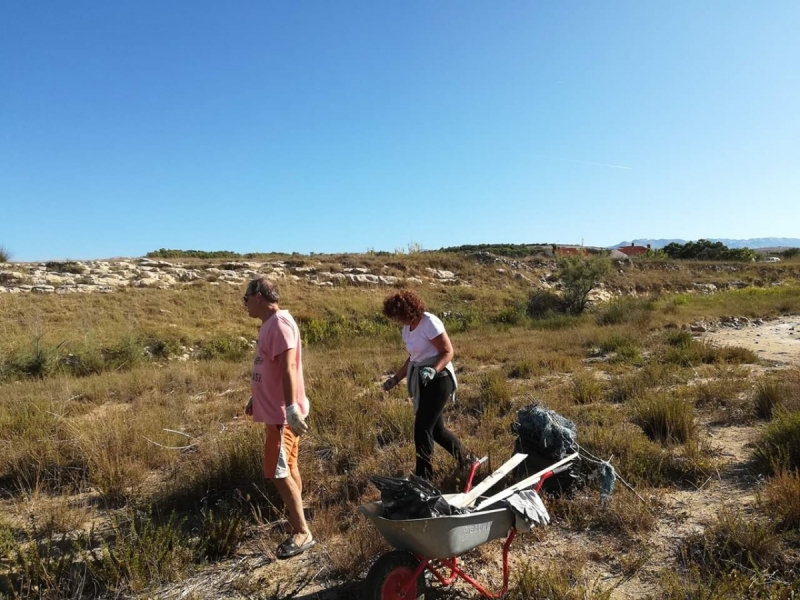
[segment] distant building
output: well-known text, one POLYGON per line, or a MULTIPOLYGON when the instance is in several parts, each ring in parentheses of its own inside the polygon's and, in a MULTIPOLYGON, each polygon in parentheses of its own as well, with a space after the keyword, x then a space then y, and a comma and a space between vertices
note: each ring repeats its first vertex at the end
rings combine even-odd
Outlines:
POLYGON ((647 246, 637 246, 632 243, 628 246, 622 246, 616 249, 622 253, 629 257, 634 256, 643 255, 647 253, 650 249, 650 244, 647 244, 647 246))
POLYGON ((584 256, 586 252, 585 248, 577 246, 556 246, 555 251, 556 256, 562 256, 560 257, 571 256, 584 256))

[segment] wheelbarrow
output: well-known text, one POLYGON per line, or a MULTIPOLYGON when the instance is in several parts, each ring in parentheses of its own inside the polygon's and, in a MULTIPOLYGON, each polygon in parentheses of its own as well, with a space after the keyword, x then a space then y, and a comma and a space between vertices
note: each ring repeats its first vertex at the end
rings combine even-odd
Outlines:
MULTIPOLYGON (((466 514, 407 520, 392 520, 384 518, 382 502, 378 501, 362 505, 359 509, 375 526, 384 538, 396 549, 381 556, 370 569, 362 589, 362 599, 367 600, 425 600, 425 570, 445 587, 451 585, 460 577, 487 598, 500 598, 507 593, 509 576, 508 551, 517 533, 514 512, 504 506, 466 514), (492 593, 457 565, 459 556, 490 541, 505 538, 503 546, 503 583, 500 592, 492 593)), ((570 467, 567 463, 577 454, 514 486, 518 490, 533 486, 538 493, 546 479, 570 467)), ((464 492, 469 492, 475 472, 485 458, 472 464, 464 492)), ((443 496, 449 499, 462 495, 453 494, 443 496)))

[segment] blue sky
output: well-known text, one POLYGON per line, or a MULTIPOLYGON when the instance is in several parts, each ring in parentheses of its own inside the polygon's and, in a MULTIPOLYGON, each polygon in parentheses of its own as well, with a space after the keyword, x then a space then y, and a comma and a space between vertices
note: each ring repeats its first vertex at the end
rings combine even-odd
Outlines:
POLYGON ((610 245, 629 238, 800 236, 800 4, 795 1, 474 2, 470 1, 338 2, 91 2, 4 2, 0 11, 0 241, 19 260, 136 256, 159 247, 241 251, 356 252, 494 242, 547 242, 610 245))

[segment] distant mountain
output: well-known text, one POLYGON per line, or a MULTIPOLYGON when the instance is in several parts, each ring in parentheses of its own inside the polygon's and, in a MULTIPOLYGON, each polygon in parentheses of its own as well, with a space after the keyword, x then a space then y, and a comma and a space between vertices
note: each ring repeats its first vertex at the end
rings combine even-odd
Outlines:
MULTIPOLYGON (((768 238, 734 239, 720 238, 704 238, 714 242, 721 242, 729 248, 740 248, 747 247, 753 249, 762 248, 785 247, 800 247, 800 238, 778 238, 770 237, 768 238)), ((628 246, 632 244, 639 246, 645 246, 649 243, 652 249, 659 249, 671 243, 685 244, 688 240, 678 239, 635 239, 631 241, 624 241, 611 247, 616 248, 623 246, 628 246)))

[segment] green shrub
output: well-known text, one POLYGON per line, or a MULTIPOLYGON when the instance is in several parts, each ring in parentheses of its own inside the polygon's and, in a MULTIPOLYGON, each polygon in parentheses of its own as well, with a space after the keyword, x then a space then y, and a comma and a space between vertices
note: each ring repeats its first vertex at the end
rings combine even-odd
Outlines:
POLYGON ((774 476, 768 480, 764 490, 762 500, 767 513, 774 518, 780 527, 800 531, 800 475, 799 471, 779 470, 774 476))
POLYGON ((603 386, 602 382, 595 378, 592 373, 580 373, 573 376, 570 383, 570 389, 573 400, 578 404, 588 404, 601 401, 603 394, 603 386))
POLYGON ((791 372, 765 379, 759 383, 754 394, 754 403, 756 415, 760 418, 767 420, 771 419, 774 413, 780 410, 787 412, 792 412, 800 410, 800 372, 791 372))
POLYGON ((484 371, 479 376, 477 384, 477 394, 465 394, 464 404, 468 410, 480 414, 491 413, 495 415, 502 414, 511 408, 511 389, 504 373, 498 370, 484 371))
POLYGON ((528 300, 526 308, 526 314, 533 319, 544 319, 559 314, 564 313, 566 309, 564 301, 559 295, 552 291, 548 290, 540 290, 531 294, 528 300))
POLYGON ((636 341, 627 336, 615 334, 603 339, 598 345, 601 351, 607 354, 611 353, 615 353, 614 362, 639 362, 643 359, 636 341))
POLYGON ((112 517, 113 543, 103 542, 99 550, 92 548, 89 569, 94 578, 110 589, 126 588, 137 593, 154 583, 178 581, 185 577, 194 556, 188 535, 183 528, 183 522, 173 515, 164 523, 157 523, 153 515, 135 511, 122 516, 112 517))
POLYGON ((781 413, 763 430, 759 441, 756 446, 754 453, 755 458, 762 468, 770 472, 774 472, 781 468, 788 469, 800 469, 800 411, 789 413, 781 413))
POLYGON ((197 357, 202 360, 211 360, 220 359, 237 362, 242 360, 253 352, 247 339, 240 336, 226 335, 202 340, 197 343, 197 357))
POLYGON ((10 251, 4 246, 0 244, 0 263, 7 263, 11 261, 12 255, 10 251))
POLYGON ((211 509, 203 511, 203 518, 197 543, 196 552, 199 559, 211 561, 232 557, 245 536, 246 528, 246 522, 242 513, 223 504, 215 510, 211 509))
POLYGON ((742 571, 767 569, 780 571, 784 564, 780 538, 768 523, 761 521, 748 519, 741 513, 729 509, 724 511, 701 532, 690 534, 678 547, 678 558, 684 567, 697 567, 706 576, 719 576, 730 572, 734 569, 742 571))
POLYGON ((515 362, 509 366, 507 374, 509 378, 516 379, 525 379, 529 378, 538 371, 534 362, 528 359, 524 359, 515 362))
POLYGON ((556 567, 543 569, 539 566, 534 566, 529 562, 525 562, 518 570, 515 578, 506 597, 509 600, 528 600, 538 598, 553 600, 610 600, 613 589, 605 589, 595 583, 591 583, 581 576, 581 565, 574 565, 575 561, 565 561, 556 567))
POLYGON ((116 370, 129 369, 145 362, 148 358, 144 346, 139 338, 134 335, 127 335, 115 344, 108 347, 102 348, 101 353, 107 370, 116 370))
POLYGON ((696 366, 702 364, 754 364, 759 362, 758 356, 752 351, 745 348, 733 346, 723 346, 719 347, 707 342, 701 342, 694 340, 688 332, 671 332, 667 338, 668 346, 664 353, 664 361, 684 367, 696 366))
POLYGON ((650 439, 666 444, 679 443, 685 443, 694 437, 695 429, 695 410, 693 404, 683 399, 661 394, 654 394, 638 398, 631 402, 632 420, 639 425, 650 439))
POLYGON ((50 261, 45 264, 47 270, 58 273, 68 273, 82 275, 86 270, 86 268, 74 261, 56 262, 58 261, 50 261))
POLYGON ((201 446, 198 453, 187 456, 186 460, 176 465, 165 489, 157 498, 157 505, 166 512, 183 509, 189 504, 210 503, 218 501, 231 501, 243 495, 260 495, 259 487, 264 480, 262 465, 263 445, 262 428, 249 427, 221 434, 201 446))
POLYGON ((558 271, 557 275, 563 287, 563 298, 566 311, 572 314, 578 315, 582 313, 586 306, 590 292, 599 285, 610 269, 610 262, 606 257, 598 256, 587 258, 576 256, 568 256, 558 260, 558 271))
POLYGON ((65 534, 57 537, 41 534, 33 520, 22 541, 10 540, 7 555, 9 568, 0 572, 0 595, 10 598, 52 600, 59 600, 65 598, 80 598, 86 594, 93 598, 98 589, 94 582, 87 581, 85 564, 78 560, 87 546, 85 536, 81 535, 74 538, 65 534))
POLYGON ((655 307, 655 302, 649 299, 627 298, 616 298, 610 302, 597 313, 596 320, 597 324, 601 326, 617 325, 629 323, 641 326, 646 325, 650 320, 655 307))
POLYGON ((513 325, 518 325, 524 321, 527 313, 527 309, 525 303, 521 303, 513 302, 506 306, 490 318, 491 322, 500 324, 513 325))

